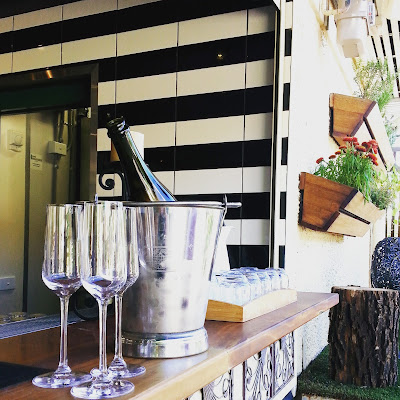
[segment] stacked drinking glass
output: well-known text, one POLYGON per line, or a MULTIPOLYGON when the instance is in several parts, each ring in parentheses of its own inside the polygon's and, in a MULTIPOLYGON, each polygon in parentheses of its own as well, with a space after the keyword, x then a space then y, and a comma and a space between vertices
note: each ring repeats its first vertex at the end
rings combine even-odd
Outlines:
POLYGON ((215 300, 233 304, 242 305, 248 302, 275 290, 286 289, 289 287, 289 278, 283 268, 276 269, 270 268, 262 269, 255 267, 241 267, 217 273, 212 276, 209 298, 215 300))

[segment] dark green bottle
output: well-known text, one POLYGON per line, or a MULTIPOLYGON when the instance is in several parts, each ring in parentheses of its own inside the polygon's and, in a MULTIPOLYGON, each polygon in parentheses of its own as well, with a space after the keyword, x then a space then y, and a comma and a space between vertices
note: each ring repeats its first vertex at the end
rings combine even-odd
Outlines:
POLYGON ((126 192, 127 198, 124 200, 139 202, 164 201, 176 201, 175 197, 168 190, 154 175, 145 163, 138 150, 132 138, 129 127, 126 123, 124 117, 119 117, 108 122, 106 126, 108 130, 108 134, 117 152, 124 175, 126 186, 126 192))

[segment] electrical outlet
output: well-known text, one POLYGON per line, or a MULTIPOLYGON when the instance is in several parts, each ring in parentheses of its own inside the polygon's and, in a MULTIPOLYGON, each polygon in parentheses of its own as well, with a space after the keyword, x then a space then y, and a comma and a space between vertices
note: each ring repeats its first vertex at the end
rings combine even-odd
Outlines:
POLYGON ((10 290, 15 289, 15 276, 10 276, 12 277, 6 277, 0 278, 0 291, 10 290))

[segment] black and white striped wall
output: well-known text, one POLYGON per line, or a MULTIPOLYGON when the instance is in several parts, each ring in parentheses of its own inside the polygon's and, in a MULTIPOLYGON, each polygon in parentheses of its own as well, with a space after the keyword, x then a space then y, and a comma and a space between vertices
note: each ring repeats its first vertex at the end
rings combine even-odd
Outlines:
MULTIPOLYGON (((273 142, 274 70, 277 10, 272 0, 155 0, 86 0, 80 1, 38 0, 0 5, 0 74, 10 74, 55 66, 68 66, 89 63, 99 63, 97 149, 98 153, 97 174, 109 172, 110 143, 105 128, 106 115, 124 116, 133 130, 144 134, 144 159, 163 183, 181 200, 222 200, 224 194, 232 201, 242 201, 242 208, 228 210, 226 224, 234 227, 228 239, 231 267, 246 265, 269 266, 269 249, 271 185, 271 154, 273 142)), ((285 36, 284 79, 282 126, 279 138, 282 151, 278 174, 286 174, 291 34, 291 24, 286 23, 285 36)), ((279 214, 274 237, 279 249, 278 264, 284 267, 286 188, 284 183, 279 186, 279 214)), ((121 183, 116 175, 115 189, 106 191, 98 184, 99 195, 103 197, 117 197, 121 195, 121 183)), ((285 10, 291 10, 289 1, 285 10)))

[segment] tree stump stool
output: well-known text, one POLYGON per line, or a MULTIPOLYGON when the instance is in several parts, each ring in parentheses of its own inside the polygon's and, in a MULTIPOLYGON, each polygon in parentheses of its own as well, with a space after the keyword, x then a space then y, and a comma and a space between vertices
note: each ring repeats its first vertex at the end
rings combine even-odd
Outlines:
POLYGON ((381 387, 392 386, 397 384, 399 307, 399 292, 391 289, 361 288, 351 287, 333 287, 331 292, 339 294, 339 304, 332 308, 329 313, 330 323, 328 342, 330 346, 329 361, 331 378, 339 382, 371 387, 381 387))

